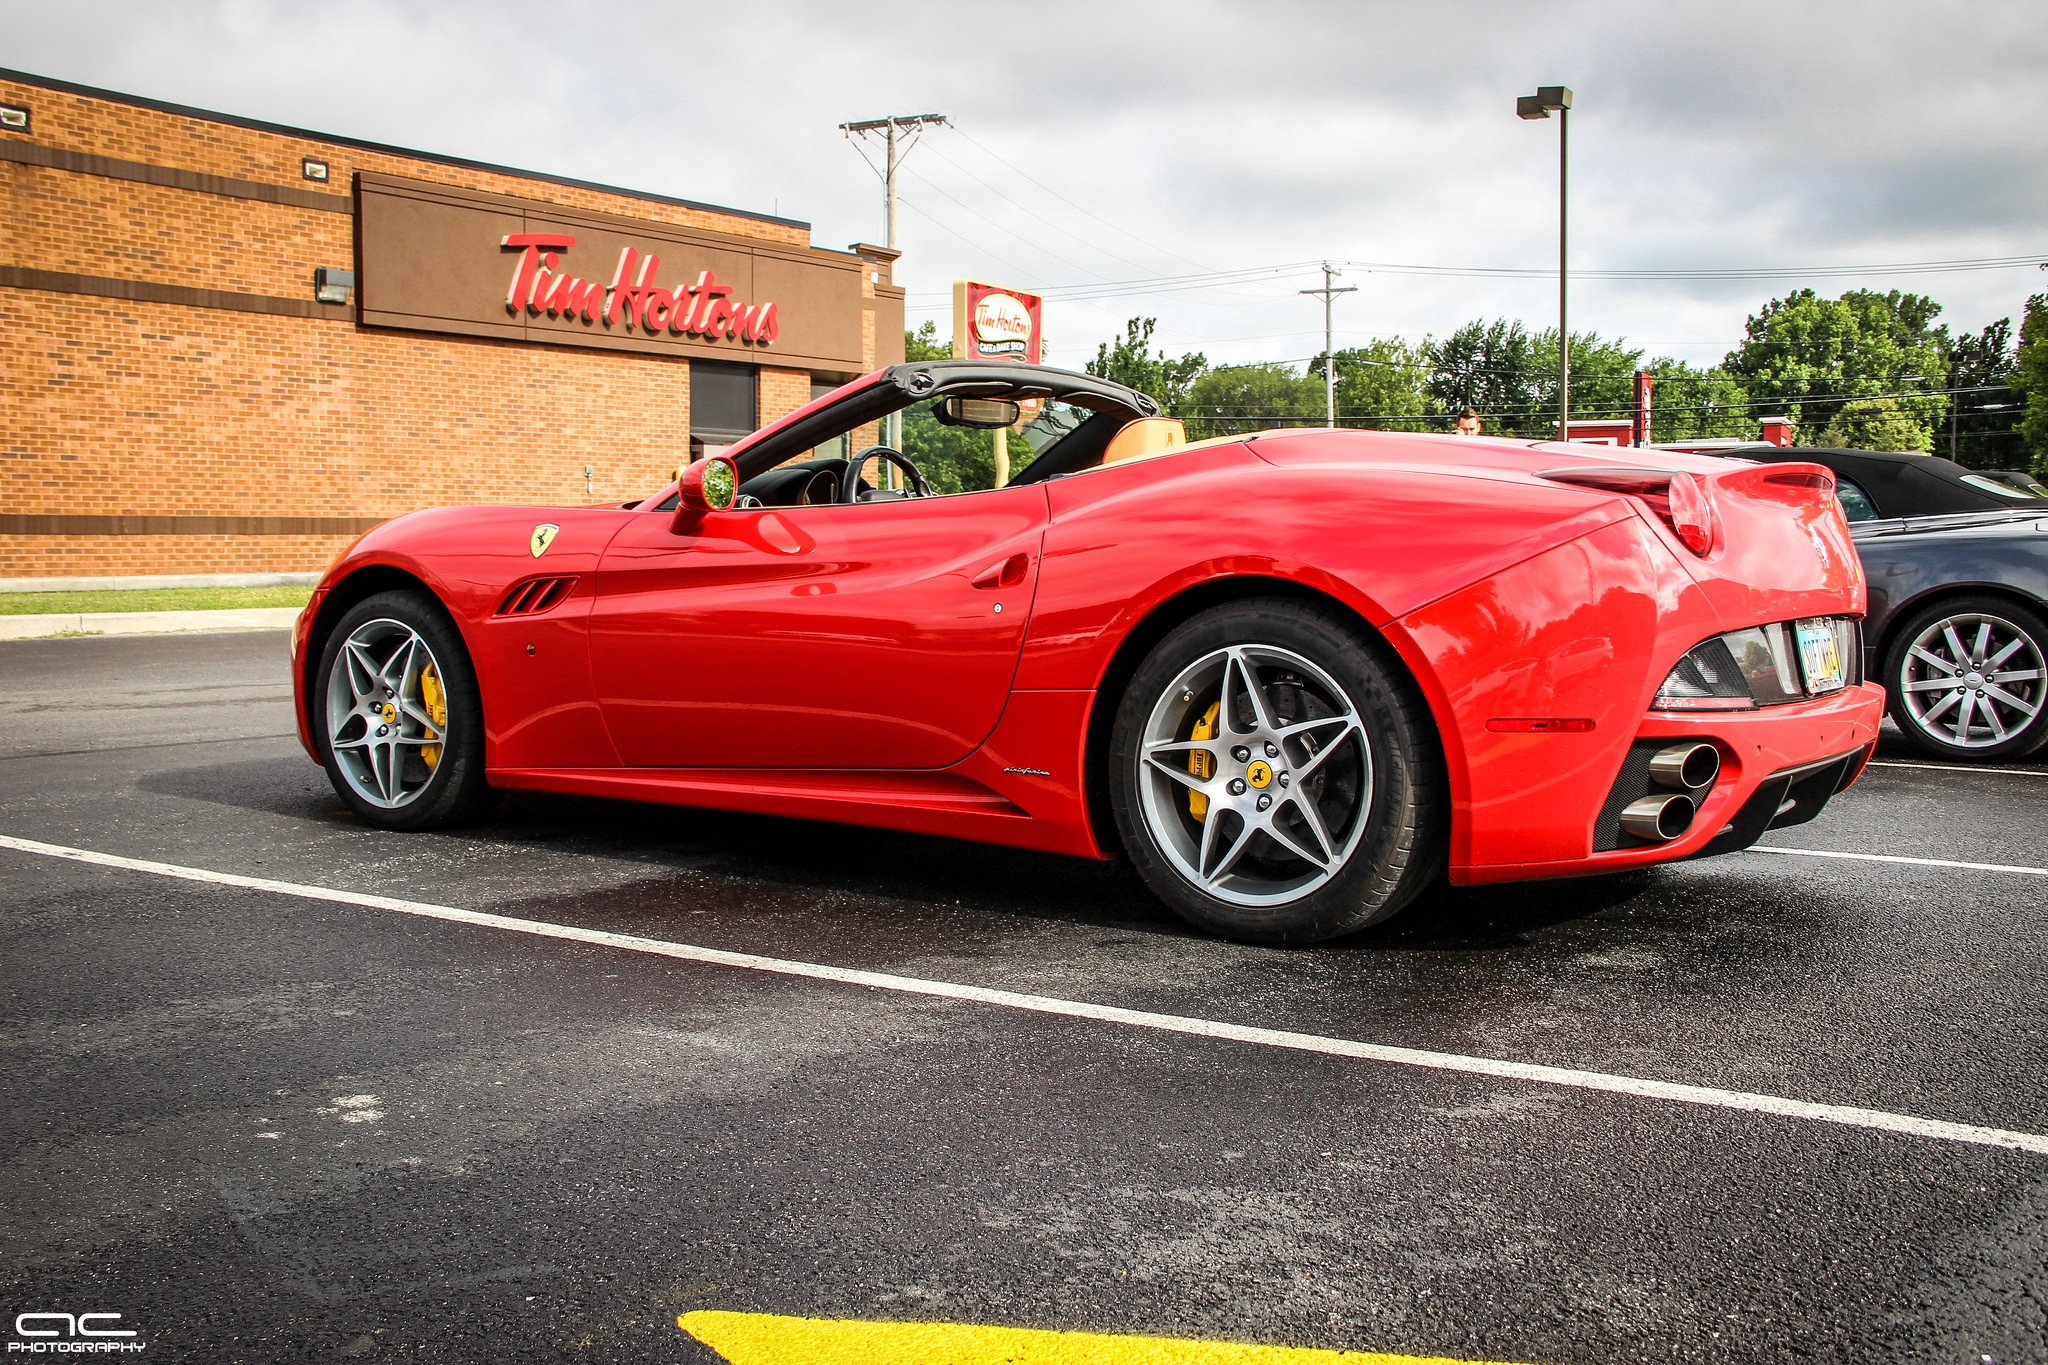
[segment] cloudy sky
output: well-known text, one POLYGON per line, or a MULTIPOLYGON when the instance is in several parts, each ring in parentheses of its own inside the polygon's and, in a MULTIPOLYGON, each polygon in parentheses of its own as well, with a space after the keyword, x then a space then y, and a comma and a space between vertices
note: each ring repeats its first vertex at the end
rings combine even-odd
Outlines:
POLYGON ((0 0, 1 66, 237 115, 804 219, 821 247, 884 238, 881 181, 837 124, 893 114, 947 114, 905 157, 899 230, 912 324, 930 317, 949 332, 949 281, 962 274, 1049 292, 1049 361, 1079 366, 1132 315, 1157 316, 1162 345, 1223 360, 1304 360, 1321 348, 1320 260, 1340 262, 1339 346, 1382 335, 1437 336, 1480 315, 1555 322, 1558 124, 1517 120, 1513 100, 1545 83, 1571 86, 1572 323, 1659 353, 1711 364, 1741 337, 1745 316, 1789 289, 1901 288, 1934 296, 1952 328, 1980 329, 2048 285, 2033 265, 1984 269, 1983 261, 2048 254, 2048 4, 2030 0, 1969 3, 1443 0, 923 3, 373 0, 0 0), (1963 262, 1941 272, 1872 269, 1963 262))

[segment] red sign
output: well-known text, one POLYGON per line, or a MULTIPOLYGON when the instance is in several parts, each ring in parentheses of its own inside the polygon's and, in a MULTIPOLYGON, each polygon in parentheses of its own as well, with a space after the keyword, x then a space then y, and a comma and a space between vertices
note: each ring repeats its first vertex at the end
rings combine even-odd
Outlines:
POLYGON ((648 332, 698 336, 708 340, 727 339, 762 345, 772 344, 778 333, 777 306, 772 300, 756 304, 731 299, 732 286, 719 283, 708 269, 700 272, 695 282, 667 288, 653 283, 661 257, 624 246, 606 286, 564 271, 560 258, 576 243, 573 234, 522 233, 503 236, 500 247, 521 249, 504 303, 509 313, 577 319, 586 324, 648 332))
POLYGON ((961 359, 1010 359, 1035 364, 1042 363, 1042 323, 1043 301, 1042 296, 962 279, 954 284, 955 322, 954 356, 961 359))

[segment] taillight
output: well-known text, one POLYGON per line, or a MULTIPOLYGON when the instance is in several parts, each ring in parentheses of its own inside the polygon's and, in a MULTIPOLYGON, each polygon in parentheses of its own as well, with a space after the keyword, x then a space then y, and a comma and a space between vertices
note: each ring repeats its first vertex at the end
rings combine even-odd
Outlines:
POLYGON ((1691 473, 1679 473, 1672 476, 1668 489, 1668 507, 1666 518, 1684 545, 1696 555, 1705 556, 1713 547, 1716 536, 1716 517, 1712 500, 1705 486, 1691 473))
POLYGON ((1597 466, 1543 471, 1540 478, 1627 495, 1636 498, 1669 527, 1687 549, 1703 558, 1713 549, 1718 533, 1718 519, 1708 487, 1694 474, 1665 470, 1619 466, 1597 466))

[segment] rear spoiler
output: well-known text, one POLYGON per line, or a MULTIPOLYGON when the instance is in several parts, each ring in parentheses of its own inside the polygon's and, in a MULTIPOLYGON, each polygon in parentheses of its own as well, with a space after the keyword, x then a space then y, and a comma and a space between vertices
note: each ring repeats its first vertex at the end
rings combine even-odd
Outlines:
POLYGON ((1712 493, 1717 486, 1738 495, 1796 504, 1833 501, 1835 476, 1823 466, 1808 464, 1746 464, 1707 477, 1693 472, 1645 466, 1601 465, 1558 468, 1538 473, 1544 479, 1633 497, 1646 505, 1696 555, 1705 556, 1713 550, 1722 531, 1712 493))

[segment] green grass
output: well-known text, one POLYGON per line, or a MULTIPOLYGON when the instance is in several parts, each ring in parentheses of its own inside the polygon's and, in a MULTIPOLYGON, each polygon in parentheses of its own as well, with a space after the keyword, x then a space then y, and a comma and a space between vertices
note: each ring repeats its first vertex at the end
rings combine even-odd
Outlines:
POLYGON ((304 606, 311 594, 311 587, 289 585, 265 587, 182 588, 111 591, 65 591, 0 594, 0 615, 28 615, 294 607, 304 606))

